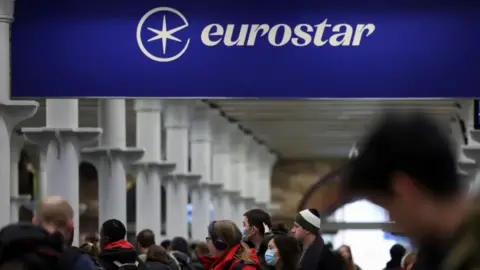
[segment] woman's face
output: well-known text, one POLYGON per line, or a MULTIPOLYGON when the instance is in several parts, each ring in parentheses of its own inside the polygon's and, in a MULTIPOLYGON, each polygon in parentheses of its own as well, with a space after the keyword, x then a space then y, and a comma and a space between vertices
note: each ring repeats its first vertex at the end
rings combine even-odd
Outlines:
POLYGON ((274 250, 275 253, 274 254, 276 258, 279 258, 280 257, 278 251, 277 247, 274 241, 274 239, 271 239, 268 244, 268 249, 273 250, 274 250))
POLYGON ((339 250, 340 253, 345 260, 350 260, 351 254, 350 255, 349 251, 347 247, 341 247, 339 250))

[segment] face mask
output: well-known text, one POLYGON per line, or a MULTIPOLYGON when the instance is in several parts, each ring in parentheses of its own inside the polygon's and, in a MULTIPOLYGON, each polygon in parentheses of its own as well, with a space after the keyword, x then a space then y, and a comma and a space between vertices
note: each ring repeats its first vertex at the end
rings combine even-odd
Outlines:
POLYGON ((250 236, 248 236, 246 231, 249 229, 244 228, 242 231, 242 240, 246 242, 247 240, 248 242, 248 237, 250 236))
POLYGON ((277 257, 275 257, 275 250, 269 249, 265 252, 265 260, 268 265, 272 266, 276 265, 277 261, 277 257))

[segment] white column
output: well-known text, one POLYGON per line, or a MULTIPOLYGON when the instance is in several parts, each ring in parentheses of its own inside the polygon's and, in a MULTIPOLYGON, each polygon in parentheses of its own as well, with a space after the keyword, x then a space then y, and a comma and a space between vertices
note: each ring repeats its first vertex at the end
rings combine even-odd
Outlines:
POLYGON ((83 158, 89 161, 96 166, 98 173, 99 186, 98 190, 99 198, 99 229, 105 221, 115 218, 125 224, 127 223, 126 214, 126 173, 129 165, 141 158, 143 154, 143 149, 126 147, 127 136, 126 129, 126 104, 124 99, 106 99, 98 101, 98 118, 99 126, 104 130, 99 139, 99 143, 98 147, 84 149, 82 153, 83 158))
POLYGON ((474 129, 474 107, 473 100, 469 100, 464 100, 461 102, 463 110, 460 113, 466 124, 467 133, 468 141, 468 145, 463 146, 463 152, 467 158, 474 160, 476 163, 476 170, 473 171, 471 176, 472 182, 470 190, 472 194, 477 194, 480 189, 480 166, 479 168, 480 160, 480 141, 477 140, 480 138, 479 131, 474 129))
POLYGON ((262 178, 262 161, 261 157, 263 149, 263 145, 261 145, 254 141, 250 146, 248 162, 248 166, 249 178, 254 186, 253 193, 255 200, 255 207, 263 210, 267 212, 267 202, 262 200, 267 187, 265 182, 262 178))
POLYGON ((10 222, 19 222, 19 210, 21 206, 29 203, 31 199, 31 195, 19 195, 19 164, 21 152, 24 145, 24 138, 15 132, 13 132, 11 138, 11 142, 10 170, 11 174, 10 181, 10 193, 11 197, 10 214, 10 222))
POLYGON ((455 121, 455 122, 451 124, 451 135, 455 142, 455 146, 457 150, 458 165, 459 173, 466 175, 466 180, 470 180, 470 178, 474 177, 475 172, 477 169, 477 165, 475 161, 465 156, 463 149, 464 144, 464 140, 461 128, 459 123, 455 121))
POLYGON ((222 220, 224 219, 231 220, 235 217, 233 216, 234 207, 232 204, 231 197, 237 198, 239 192, 233 188, 231 174, 231 143, 230 132, 231 126, 226 119, 218 114, 214 115, 214 131, 213 152, 214 150, 213 159, 213 178, 214 182, 222 185, 224 187, 217 194, 215 205, 215 211, 214 220, 222 220))
MULTIPOLYGON (((240 146, 244 148, 241 154, 243 159, 243 173, 239 174, 244 178, 240 181, 243 183, 242 188, 243 193, 241 194, 243 198, 243 202, 246 209, 245 212, 251 209, 256 208, 256 197, 261 187, 257 183, 257 171, 256 169, 257 165, 256 154, 255 152, 258 145, 254 138, 251 136, 246 134, 242 131, 240 135, 240 140, 243 141, 240 146)), ((243 214, 242 212, 241 221, 243 221, 243 214)))
POLYGON ((232 139, 232 155, 231 159, 232 165, 232 178, 234 185, 234 189, 238 191, 240 196, 236 200, 236 211, 234 220, 240 225, 243 220, 243 214, 247 211, 252 198, 250 194, 251 192, 247 175, 247 171, 246 158, 247 148, 246 144, 249 138, 235 125, 235 130, 231 133, 232 139))
POLYGON ((161 204, 161 196, 162 178, 169 173, 175 168, 175 164, 163 161, 161 148, 163 123, 162 122, 163 100, 135 100, 135 109, 137 118, 136 125, 136 145, 146 150, 142 159, 137 164, 136 195, 136 230, 137 234, 144 229, 149 229, 153 230, 156 236, 156 242, 160 241, 162 229, 161 214, 162 205, 161 204), (152 205, 156 206, 152 210, 152 205))
POLYGON ((272 184, 271 186, 273 168, 277 159, 276 155, 270 152, 268 148, 264 146, 262 149, 263 154, 262 155, 262 160, 265 160, 262 163, 262 171, 261 177, 262 181, 262 185, 265 192, 261 195, 263 195, 261 202, 267 204, 268 211, 274 211, 270 213, 272 214, 279 209, 277 204, 271 202, 271 194, 272 184))
POLYGON ((200 176, 189 173, 188 163, 189 159, 189 138, 190 118, 191 110, 190 101, 180 100, 170 100, 166 101, 165 119, 166 137, 166 154, 167 160, 176 164, 175 172, 165 178, 167 191, 167 213, 166 232, 169 237, 179 236, 188 238, 187 208, 188 202, 188 196, 189 188, 195 185, 200 180, 200 176))
POLYGON ((10 83, 11 79, 10 72, 10 25, 13 20, 14 4, 14 0, 0 0, 0 141, 0 157, 2 161, 0 164, 0 179, 2 179, 0 186, 0 228, 10 223, 11 213, 10 203, 12 199, 10 185, 11 173, 11 145, 10 140, 14 127, 20 122, 34 115, 38 107, 38 103, 33 101, 14 101, 10 100, 11 87, 10 83))
POLYGON ((201 103, 195 108, 193 120, 190 132, 191 160, 191 172, 200 175, 201 179, 198 185, 194 186, 191 193, 192 205, 192 222, 191 224, 193 240, 198 240, 203 241, 208 234, 206 229, 211 221, 211 205, 214 193, 218 191, 221 185, 213 183, 212 171, 213 147, 212 142, 213 138, 212 129, 212 125, 210 117, 212 113, 211 109, 201 103))
POLYGON ((47 99, 46 104, 46 127, 38 128, 27 128, 21 129, 27 139, 39 145, 41 151, 47 151, 39 156, 46 156, 46 163, 48 180, 46 191, 48 196, 60 196, 66 199, 70 204, 74 210, 74 222, 75 226, 74 237, 74 244, 78 244, 79 228, 79 160, 80 150, 83 146, 96 140, 98 136, 101 132, 101 128, 78 128, 78 99, 47 99))

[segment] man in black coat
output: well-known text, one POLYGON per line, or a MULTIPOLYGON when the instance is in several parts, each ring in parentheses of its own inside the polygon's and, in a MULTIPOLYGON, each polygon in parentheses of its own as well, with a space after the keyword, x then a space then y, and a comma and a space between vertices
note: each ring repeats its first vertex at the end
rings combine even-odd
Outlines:
POLYGON ((321 270, 341 270, 345 269, 345 264, 342 258, 326 247, 322 237, 320 236, 319 231, 321 222, 318 211, 315 209, 307 209, 297 213, 291 233, 299 242, 302 248, 302 252, 297 269, 300 270, 312 270, 316 269, 321 270))

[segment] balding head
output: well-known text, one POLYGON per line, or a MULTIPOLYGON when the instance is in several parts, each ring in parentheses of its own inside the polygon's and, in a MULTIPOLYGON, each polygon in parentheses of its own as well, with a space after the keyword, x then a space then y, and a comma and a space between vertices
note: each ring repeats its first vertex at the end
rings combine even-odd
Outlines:
POLYGON ((52 196, 45 199, 41 202, 38 205, 35 212, 34 222, 44 225, 49 231, 52 226, 54 230, 62 230, 72 226, 74 213, 73 209, 70 205, 66 200, 59 196, 52 196))

